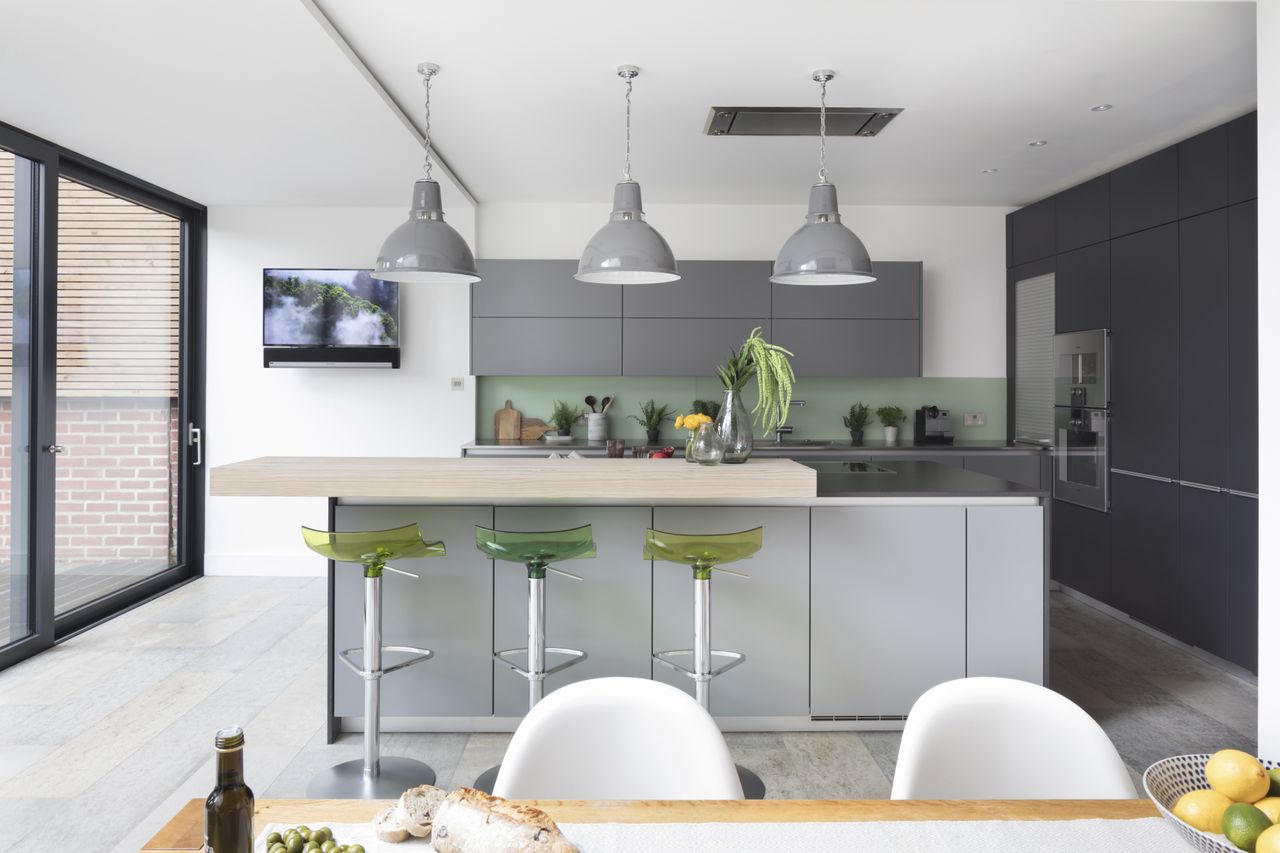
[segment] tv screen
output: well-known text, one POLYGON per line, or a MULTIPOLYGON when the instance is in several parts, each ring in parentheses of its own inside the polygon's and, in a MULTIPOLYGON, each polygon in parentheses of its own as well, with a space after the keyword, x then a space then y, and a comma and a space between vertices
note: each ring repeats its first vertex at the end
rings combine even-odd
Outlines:
POLYGON ((398 283, 370 278, 371 270, 309 269, 265 269, 263 279, 263 345, 270 347, 295 346, 320 347, 399 347, 398 283))

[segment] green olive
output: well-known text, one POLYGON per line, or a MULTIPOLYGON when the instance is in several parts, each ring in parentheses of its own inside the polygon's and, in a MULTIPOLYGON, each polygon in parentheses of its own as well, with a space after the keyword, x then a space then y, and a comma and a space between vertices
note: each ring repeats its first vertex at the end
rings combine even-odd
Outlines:
POLYGON ((333 838, 332 831, 326 827, 322 827, 312 831, 312 839, 322 843, 333 838))
POLYGON ((326 839, 321 846, 323 853, 331 853, 337 846, 336 842, 331 839, 326 839))
POLYGON ((282 840, 282 837, 279 832, 271 832, 266 839, 266 843, 269 847, 282 840))
POLYGON ((363 846, 359 844, 348 845, 348 849, 347 853, 365 853, 365 850, 363 846))
POLYGON ((304 845, 303 839, 299 836, 294 836, 287 846, 287 853, 301 853, 304 845))

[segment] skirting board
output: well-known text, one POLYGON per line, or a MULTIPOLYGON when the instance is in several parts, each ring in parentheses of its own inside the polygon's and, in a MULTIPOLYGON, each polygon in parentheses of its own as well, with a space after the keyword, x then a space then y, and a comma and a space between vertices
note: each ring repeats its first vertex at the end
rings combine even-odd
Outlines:
MULTIPOLYGON (((902 731, 905 721, 900 720, 868 721, 814 721, 807 717, 755 717, 736 716, 732 717, 714 717, 722 732, 811 732, 834 731, 902 731)), ((381 723, 381 731, 398 733, 459 732, 473 733, 514 732, 522 718, 515 717, 383 717, 381 723)), ((363 732, 363 717, 339 717, 338 721, 341 732, 363 732)))
POLYGON ((204 576, 278 576, 301 577, 327 577, 327 563, 323 558, 309 554, 205 553, 204 576))

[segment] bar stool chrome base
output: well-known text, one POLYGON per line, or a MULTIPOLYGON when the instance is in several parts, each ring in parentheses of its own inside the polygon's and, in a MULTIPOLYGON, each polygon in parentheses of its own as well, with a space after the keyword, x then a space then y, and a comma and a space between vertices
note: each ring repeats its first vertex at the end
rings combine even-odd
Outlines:
POLYGON ((307 797, 313 799, 397 799, 405 790, 419 785, 436 783, 436 775, 433 769, 424 763, 410 759, 384 755, 379 761, 379 771, 377 775, 367 775, 364 771, 364 759, 355 759, 330 767, 313 778, 308 785, 306 792, 307 797))
MULTIPOLYGON (((683 665, 669 658, 678 657, 688 657, 693 661, 697 652, 692 649, 682 649, 657 652, 652 655, 654 660, 688 676, 696 681, 699 680, 699 673, 694 669, 683 665)), ((708 678, 717 676, 744 662, 746 658, 745 653, 720 650, 709 650, 710 658, 727 658, 730 662, 709 671, 703 677, 708 678)))

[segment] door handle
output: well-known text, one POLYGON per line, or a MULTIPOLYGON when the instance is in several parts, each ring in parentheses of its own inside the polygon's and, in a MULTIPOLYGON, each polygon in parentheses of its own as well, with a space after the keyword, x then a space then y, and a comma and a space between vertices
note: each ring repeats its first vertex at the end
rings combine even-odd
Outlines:
POLYGON ((202 463, 202 430, 189 422, 188 427, 188 445, 194 447, 195 451, 195 459, 192 466, 200 466, 202 463))
POLYGON ((68 451, 64 445, 57 444, 53 444, 44 447, 44 450, 49 453, 59 455, 64 454, 68 451))

